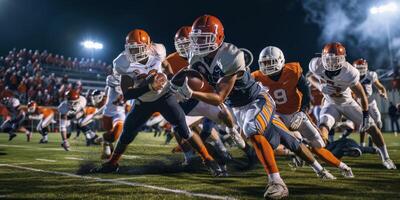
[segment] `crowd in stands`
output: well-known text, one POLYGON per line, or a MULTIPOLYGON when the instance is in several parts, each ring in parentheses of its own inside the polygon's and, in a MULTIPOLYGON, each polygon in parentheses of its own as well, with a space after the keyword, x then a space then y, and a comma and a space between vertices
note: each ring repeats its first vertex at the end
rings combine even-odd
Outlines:
POLYGON ((48 106, 56 106, 64 99, 64 95, 66 91, 72 88, 83 89, 80 80, 70 84, 68 80, 68 75, 58 74, 45 74, 43 66, 46 66, 62 68, 66 70, 78 70, 96 74, 101 73, 105 74, 109 72, 111 68, 111 66, 100 60, 97 61, 93 59, 82 58, 79 62, 77 58, 72 59, 71 57, 65 59, 63 55, 55 55, 46 51, 41 52, 24 49, 18 50, 12 49, 7 56, 0 56, 0 98, 7 96, 17 96, 23 104, 24 104, 31 100, 36 101, 39 105, 48 106))

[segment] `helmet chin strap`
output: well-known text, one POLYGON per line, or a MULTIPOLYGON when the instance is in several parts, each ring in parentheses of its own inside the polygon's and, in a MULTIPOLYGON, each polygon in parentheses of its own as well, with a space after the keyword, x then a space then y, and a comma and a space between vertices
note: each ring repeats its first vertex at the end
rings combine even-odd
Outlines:
POLYGON ((341 67, 340 69, 333 71, 331 71, 325 70, 325 74, 331 79, 339 74, 341 70, 341 67))
POLYGON ((278 81, 280 78, 283 70, 281 68, 281 70, 272 74, 268 75, 270 79, 275 80, 273 81, 278 81))

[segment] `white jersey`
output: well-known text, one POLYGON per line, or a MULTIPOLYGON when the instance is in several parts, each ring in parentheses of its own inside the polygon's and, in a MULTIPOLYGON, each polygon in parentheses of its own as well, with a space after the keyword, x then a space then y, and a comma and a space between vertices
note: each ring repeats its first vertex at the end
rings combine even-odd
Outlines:
MULTIPOLYGON (((130 63, 125 54, 125 52, 120 53, 118 57, 113 61, 113 65, 117 73, 124 75, 128 75, 135 80, 134 88, 142 84, 143 79, 140 79, 140 77, 146 76, 150 73, 155 72, 159 73, 163 73, 162 67, 162 63, 166 56, 166 52, 165 47, 161 44, 152 44, 150 50, 150 54, 146 64, 134 63, 130 63)), ((167 92, 169 88, 168 84, 160 91, 150 91, 137 98, 144 102, 151 102, 156 100, 167 92)))
POLYGON ((9 104, 7 105, 5 105, 7 109, 7 111, 8 111, 11 118, 11 119, 15 119, 18 115, 19 111, 18 109, 20 105, 20 103, 19 99, 12 97, 11 96, 9 104))
MULTIPOLYGON (((64 100, 58 107, 58 112, 62 115, 64 115, 68 113, 71 109, 69 105, 67 100, 64 100)), ((79 101, 78 105, 77 106, 77 110, 76 108, 75 113, 77 113, 84 110, 86 106, 87 102, 86 98, 82 96, 80 96, 78 101, 79 101)))
POLYGON ((106 100, 104 111, 103 109, 103 114, 107 116, 113 116, 116 114, 121 113, 125 113, 125 110, 124 105, 119 105, 118 102, 116 103, 117 100, 118 101, 119 96, 123 94, 122 93, 121 90, 117 89, 120 86, 113 87, 113 84, 110 84, 107 80, 107 102, 106 100))
POLYGON ((376 72, 372 71, 368 71, 362 78, 360 76, 360 82, 363 86, 366 94, 368 97, 369 102, 371 102, 375 99, 372 98, 372 93, 373 91, 372 86, 374 82, 378 80, 378 76, 376 72))
POLYGON ((341 69, 338 75, 332 77, 332 79, 327 76, 325 72, 327 72, 323 66, 322 61, 320 57, 316 57, 311 60, 309 64, 309 69, 315 76, 319 82, 319 91, 323 91, 323 87, 331 87, 335 88, 336 92, 332 94, 327 94, 323 92, 325 98, 328 103, 343 104, 351 102, 353 100, 350 87, 354 86, 355 84, 359 82, 359 71, 346 61, 344 65, 341 69))

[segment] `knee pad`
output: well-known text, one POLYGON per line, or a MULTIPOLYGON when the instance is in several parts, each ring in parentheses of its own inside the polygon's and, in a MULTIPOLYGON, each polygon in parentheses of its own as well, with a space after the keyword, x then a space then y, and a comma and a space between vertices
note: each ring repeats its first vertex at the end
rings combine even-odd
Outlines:
POLYGON ((333 117, 330 115, 323 114, 325 115, 320 116, 320 126, 325 126, 330 130, 333 126, 335 124, 335 120, 334 117, 333 117))

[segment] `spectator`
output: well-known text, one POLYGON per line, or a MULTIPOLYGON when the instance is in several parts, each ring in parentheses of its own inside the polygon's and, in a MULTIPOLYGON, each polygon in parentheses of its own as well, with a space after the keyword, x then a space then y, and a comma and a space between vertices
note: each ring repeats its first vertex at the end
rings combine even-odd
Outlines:
POLYGON ((397 136, 397 134, 400 130, 400 127, 398 122, 399 112, 399 104, 397 107, 392 103, 394 102, 390 102, 388 113, 391 121, 391 132, 394 132, 395 136, 397 136), (396 130, 395 128, 394 126, 396 126, 396 130))

